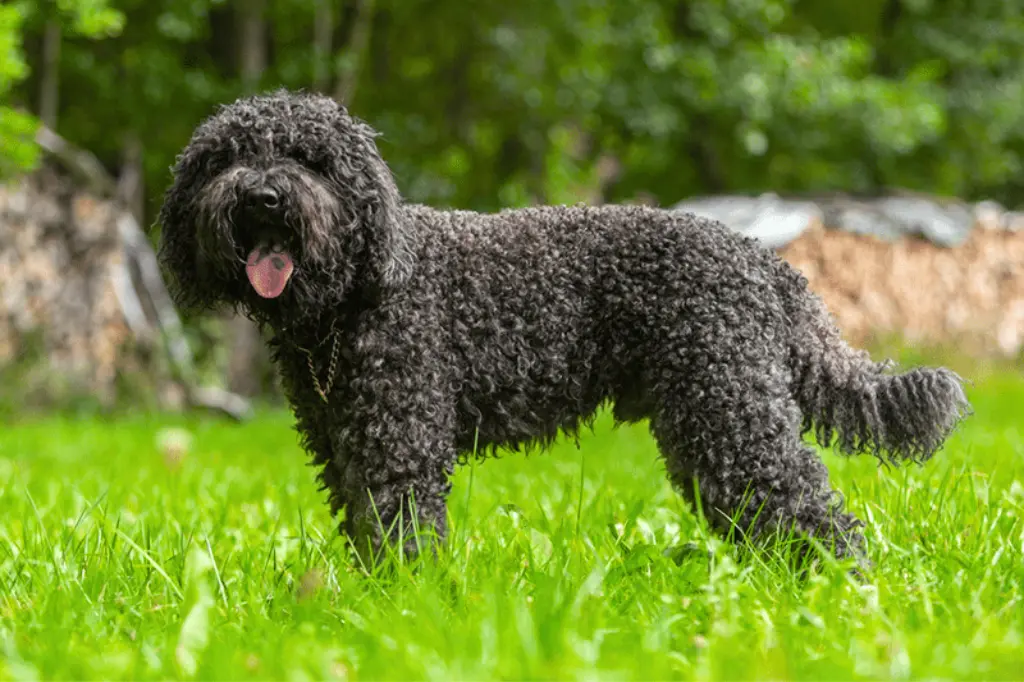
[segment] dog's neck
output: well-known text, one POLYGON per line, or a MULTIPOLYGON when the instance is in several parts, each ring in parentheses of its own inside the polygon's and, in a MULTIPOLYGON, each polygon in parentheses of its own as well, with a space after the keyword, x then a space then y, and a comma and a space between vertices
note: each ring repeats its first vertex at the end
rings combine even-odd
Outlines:
POLYGON ((260 323, 271 332, 270 345, 277 348, 280 354, 277 359, 294 367, 297 362, 303 372, 309 371, 305 381, 308 389, 314 392, 327 404, 342 366, 352 361, 352 338, 356 322, 359 315, 358 311, 348 310, 335 314, 323 314, 316 317, 308 315, 285 323, 279 322, 275 324, 269 321, 260 323))
POLYGON ((272 301, 252 301, 244 307, 246 315, 264 328, 268 329, 281 340, 314 343, 323 339, 334 329, 343 328, 352 329, 361 312, 379 302, 380 293, 363 272, 356 271, 339 276, 316 278, 316 281, 333 279, 337 284, 333 287, 310 287, 299 279, 289 286, 298 285, 299 289, 289 291, 280 299, 272 301))
POLYGON ((341 310, 306 311, 300 316, 264 315, 250 315, 251 319, 264 328, 268 329, 279 342, 295 345, 316 345, 326 339, 334 330, 351 328, 350 318, 358 317, 357 313, 340 309, 341 310))
POLYGON ((365 287, 355 287, 340 301, 325 301, 315 308, 306 307, 297 314, 294 307, 284 306, 279 310, 248 310, 247 315, 262 327, 268 329, 279 343, 294 346, 316 346, 329 340, 328 337, 335 333, 349 336, 354 333, 358 319, 364 311, 373 305, 376 298, 375 291, 365 287))

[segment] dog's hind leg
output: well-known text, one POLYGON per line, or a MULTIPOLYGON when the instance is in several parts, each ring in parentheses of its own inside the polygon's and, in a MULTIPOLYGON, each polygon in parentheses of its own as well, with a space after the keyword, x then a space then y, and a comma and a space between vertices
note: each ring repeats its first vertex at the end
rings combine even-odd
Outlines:
POLYGON ((680 376, 679 381, 663 383, 658 392, 665 396, 650 425, 663 455, 672 484, 691 502, 695 502, 695 480, 702 511, 711 528, 727 533, 735 525, 735 531, 754 541, 765 541, 776 532, 787 533, 794 531, 803 552, 811 535, 839 558, 860 557, 860 520, 842 510, 842 499, 830 486, 827 469, 815 452, 800 441, 801 413, 783 381, 772 374, 772 364, 741 353, 730 362, 719 358, 705 358, 716 371, 715 376, 680 376))

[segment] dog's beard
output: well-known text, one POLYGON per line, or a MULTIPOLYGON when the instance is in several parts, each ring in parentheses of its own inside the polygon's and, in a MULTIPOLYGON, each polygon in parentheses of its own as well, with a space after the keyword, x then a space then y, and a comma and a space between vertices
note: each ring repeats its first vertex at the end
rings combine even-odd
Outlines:
POLYGON ((265 300, 281 296, 295 272, 327 267, 342 258, 342 241, 338 237, 355 224, 355 219, 339 200, 335 188, 297 164, 284 164, 263 172, 239 165, 221 174, 200 192, 197 204, 198 255, 204 266, 213 270, 218 277, 230 280, 245 277, 254 291, 265 300), (245 196, 262 187, 272 189, 281 200, 277 208, 256 210, 245 207, 245 196))

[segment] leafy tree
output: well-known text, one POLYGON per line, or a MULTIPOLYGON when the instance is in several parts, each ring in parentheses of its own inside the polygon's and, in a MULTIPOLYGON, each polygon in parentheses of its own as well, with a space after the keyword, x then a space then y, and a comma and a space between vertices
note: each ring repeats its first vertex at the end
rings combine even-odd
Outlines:
MULTIPOLYGON (((18 0, 0 6, 0 94, 39 115, 47 25, 61 18, 57 130, 98 154, 114 173, 138 163, 149 216, 156 210, 174 157, 200 119, 240 93, 282 85, 330 92, 384 133, 379 143, 409 199, 484 210, 534 201, 573 201, 603 193, 609 200, 627 200, 645 192, 663 203, 706 192, 873 190, 895 185, 972 197, 991 196, 1013 205, 1021 199, 1024 63, 1016 57, 1024 46, 1024 0, 864 0, 854 3, 811 0, 476 0, 471 11, 455 0, 62 0, 18 0), (247 67, 244 54, 259 56, 260 68, 247 67)), ((6 110, 0 128, 5 168, 30 166, 34 156, 31 118, 6 110)))
MULTIPOLYGON (((56 28, 54 41, 66 37, 95 40, 118 34, 124 25, 124 15, 110 6, 109 0, 57 0, 51 3, 44 0, 18 0, 0 6, 0 96, 5 102, 11 97, 14 86, 28 77, 30 72, 23 53, 22 39, 25 32, 42 23, 51 22, 56 28)), ((26 109, 22 96, 19 108, 0 102, 0 147, 4 150, 0 157, 0 175, 34 167, 39 160, 39 152, 33 141, 37 121, 26 109)))
POLYGON ((0 175, 9 174, 19 169, 32 167, 38 159, 38 151, 31 139, 34 131, 34 120, 30 115, 16 110, 5 104, 14 85, 25 77, 28 71, 21 49, 21 37, 24 14, 23 3, 0 5, 0 149, 4 150, 0 156, 0 175))

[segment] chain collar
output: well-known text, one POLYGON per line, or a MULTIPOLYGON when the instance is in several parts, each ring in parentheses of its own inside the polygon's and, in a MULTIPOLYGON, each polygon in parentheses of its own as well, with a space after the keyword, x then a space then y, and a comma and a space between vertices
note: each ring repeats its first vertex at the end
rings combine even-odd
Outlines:
POLYGON ((314 388, 320 396, 325 404, 328 402, 328 396, 333 386, 335 376, 340 344, 340 336, 336 330, 331 331, 332 345, 328 369, 328 375, 325 383, 322 387, 317 375, 314 364, 312 353, 306 349, 307 362, 314 388))
MULTIPOLYGON (((297 344, 293 344, 307 356, 307 364, 314 389, 326 405, 328 397, 332 389, 337 371, 337 364, 340 351, 340 340, 341 336, 335 326, 335 322, 332 321, 331 328, 328 338, 331 342, 331 348, 326 379, 322 385, 318 377, 312 351, 297 344)), ((317 345, 317 347, 323 346, 324 341, 317 345)))

